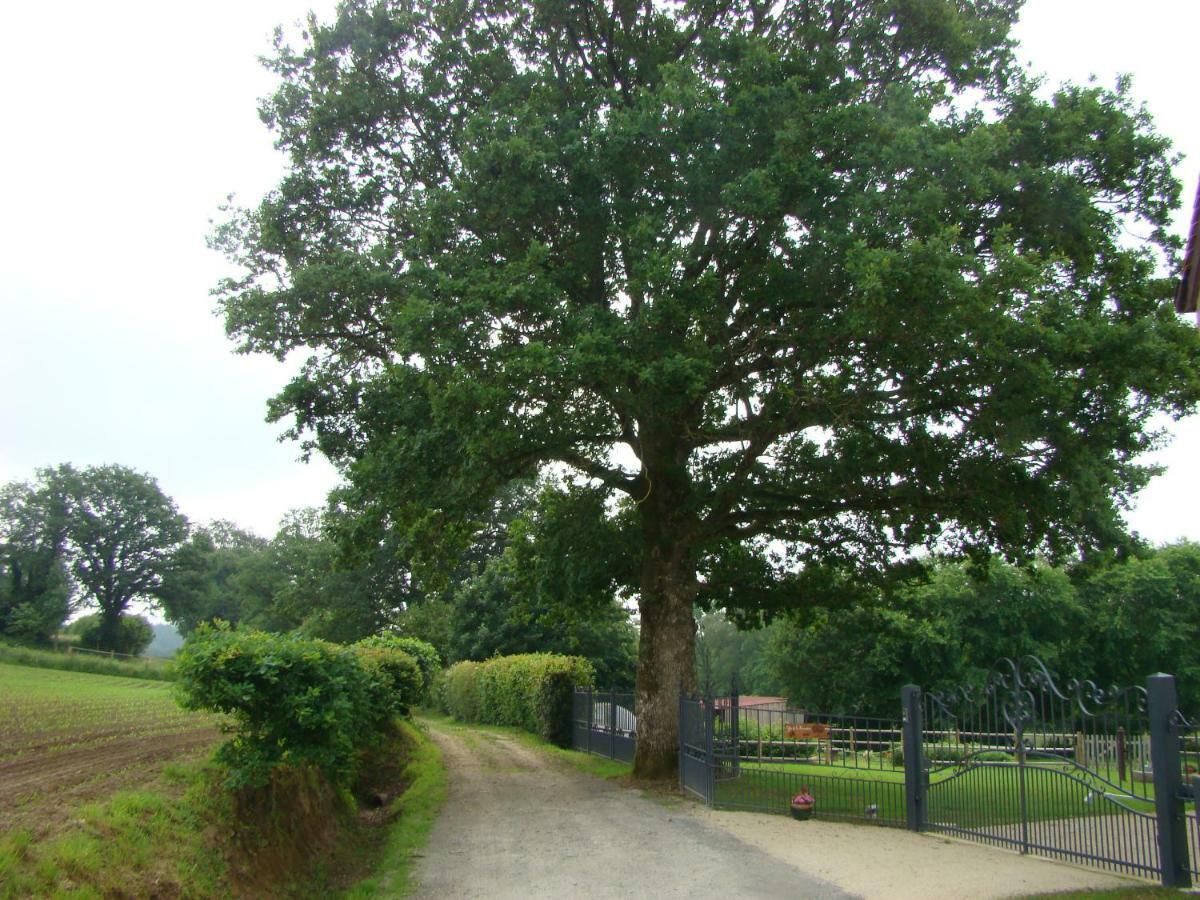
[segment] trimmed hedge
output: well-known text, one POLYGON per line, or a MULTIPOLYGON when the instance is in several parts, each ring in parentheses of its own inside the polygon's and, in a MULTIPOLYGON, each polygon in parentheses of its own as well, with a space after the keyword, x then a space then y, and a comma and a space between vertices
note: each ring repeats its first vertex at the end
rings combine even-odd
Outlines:
POLYGON ((321 769, 334 783, 345 783, 352 777, 361 752, 379 743, 397 715, 404 715, 417 698, 421 676, 416 661, 400 651, 383 647, 345 647, 318 640, 232 628, 226 623, 199 626, 188 638, 176 660, 177 698, 184 708, 217 711, 233 717, 235 735, 218 749, 217 760, 228 770, 227 784, 232 787, 262 786, 277 767, 309 764, 321 769))
POLYGON ((461 721, 518 726, 561 746, 570 745, 572 698, 575 686, 591 686, 595 671, 589 661, 581 657, 552 654, 523 654, 496 658, 483 662, 460 662, 446 671, 438 693, 443 710, 461 721))
POLYGON ((477 671, 481 664, 473 661, 464 661, 451 666, 444 672, 438 694, 439 707, 455 718, 465 722, 477 722, 481 721, 477 671))
POLYGON ((419 671, 419 683, 416 688, 415 702, 419 704, 429 699, 434 684, 441 670, 441 658, 434 646, 418 638, 392 635, 378 635, 361 640, 356 646, 360 647, 381 648, 401 651, 414 659, 419 671))

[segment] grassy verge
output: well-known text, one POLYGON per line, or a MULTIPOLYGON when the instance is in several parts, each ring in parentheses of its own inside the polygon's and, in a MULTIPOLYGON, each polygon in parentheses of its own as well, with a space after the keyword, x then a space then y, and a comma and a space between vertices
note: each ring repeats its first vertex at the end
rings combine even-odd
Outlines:
POLYGON ((407 789, 388 809, 388 817, 394 817, 382 847, 382 856, 374 874, 358 882, 343 893, 345 898, 403 896, 410 891, 413 859, 425 843, 447 794, 447 778, 440 751, 416 726, 405 723, 403 727, 411 739, 411 752, 402 776, 407 789))
POLYGON ((445 794, 445 777, 437 748, 411 724, 401 723, 395 744, 370 761, 370 777, 357 787, 364 793, 397 796, 385 809, 360 809, 349 791, 334 789, 313 772, 290 772, 259 792, 230 793, 221 787, 223 773, 209 762, 167 766, 157 779, 134 791, 123 791, 79 808, 56 830, 21 828, 0 835, 0 900, 34 897, 106 898, 111 897, 329 897, 353 883, 348 897, 399 896, 406 891, 412 854, 423 844, 445 794), (361 882, 364 873, 385 872, 361 882))
POLYGON ((0 837, 0 897, 6 900, 35 896, 107 897, 114 896, 226 896, 229 891, 228 866, 209 844, 207 833, 229 830, 232 806, 226 793, 212 788, 219 776, 207 766, 167 767, 160 784, 141 790, 118 793, 104 801, 80 807, 72 826, 54 835, 37 835, 25 828, 0 837))
POLYGON ((110 675, 162 681, 170 681, 174 679, 173 668, 168 661, 148 660, 122 660, 23 647, 0 642, 0 663, 93 674, 110 675))

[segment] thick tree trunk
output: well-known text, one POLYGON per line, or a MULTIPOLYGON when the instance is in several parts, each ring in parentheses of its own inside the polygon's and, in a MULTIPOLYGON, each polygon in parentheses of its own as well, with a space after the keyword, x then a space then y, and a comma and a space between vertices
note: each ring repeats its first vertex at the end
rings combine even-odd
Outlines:
POLYGON ((111 601, 102 605, 100 612, 100 627, 97 638, 99 645, 98 649, 107 650, 125 649, 119 647, 120 641, 120 621, 123 607, 111 601))
POLYGON ((693 609, 697 587, 695 574, 681 551, 657 547, 649 550, 643 566, 640 604, 641 622, 636 690, 637 724, 637 746, 634 767, 635 777, 650 779, 667 779, 676 777, 678 745, 678 707, 680 688, 689 694, 695 690, 694 654, 695 624, 693 609))

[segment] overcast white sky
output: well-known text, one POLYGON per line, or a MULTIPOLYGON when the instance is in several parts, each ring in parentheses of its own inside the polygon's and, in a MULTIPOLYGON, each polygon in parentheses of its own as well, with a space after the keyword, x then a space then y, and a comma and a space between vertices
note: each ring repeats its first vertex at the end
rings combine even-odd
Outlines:
MULTIPOLYGON (((296 445, 276 441, 281 428, 264 423, 265 402, 286 380, 280 366, 268 358, 235 356, 213 311, 209 290, 225 270, 221 258, 204 247, 210 221, 229 192, 250 203, 273 186, 283 166, 256 114, 256 101, 272 87, 256 58, 269 50, 272 27, 297 21, 312 7, 326 18, 333 4, 282 0, 211 0, 203 4, 134 0, 65 0, 55 4, 11 3, 0 16, 0 176, 0 482, 31 477, 35 468, 67 461, 83 465, 117 462, 151 473, 194 522, 221 516, 270 536, 288 508, 320 504, 337 477, 324 460, 300 463, 296 445)), ((1092 73, 1111 86, 1118 71, 1135 75, 1135 90, 1187 158, 1179 169, 1188 208, 1200 173, 1200 120, 1193 43, 1200 30, 1200 5, 1186 0, 1029 0, 1018 34, 1025 58, 1054 81, 1086 79, 1092 73)), ((1144 492, 1131 518, 1133 527, 1154 541, 1200 537, 1200 521, 1190 506, 1200 495, 1194 462, 1200 455, 1200 419, 1178 425, 1175 443, 1156 457, 1169 471, 1144 492)), ((1181 210, 1176 230, 1184 234, 1187 213, 1181 210)))

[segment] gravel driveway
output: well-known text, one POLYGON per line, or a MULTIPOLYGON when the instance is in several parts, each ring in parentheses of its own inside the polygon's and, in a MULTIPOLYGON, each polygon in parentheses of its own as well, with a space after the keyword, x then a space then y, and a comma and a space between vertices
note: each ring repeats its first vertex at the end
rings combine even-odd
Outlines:
POLYGON ((568 765, 502 735, 431 723, 431 735, 442 751, 450 776, 449 797, 414 872, 418 898, 718 897, 731 898, 1000 898, 1045 891, 1124 886, 1128 880, 985 847, 887 828, 816 822, 797 823, 786 817, 712 811, 686 800, 659 800, 580 773, 568 765))

